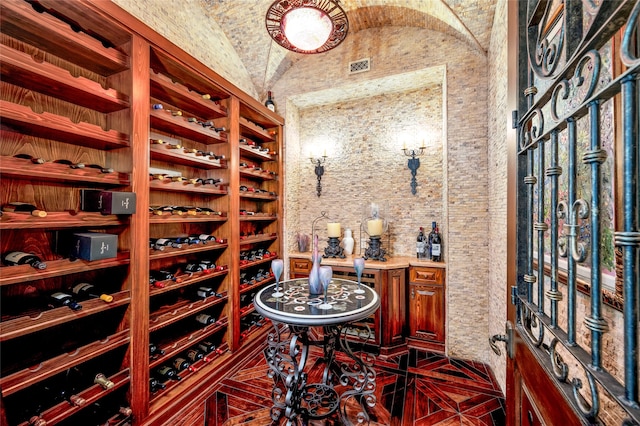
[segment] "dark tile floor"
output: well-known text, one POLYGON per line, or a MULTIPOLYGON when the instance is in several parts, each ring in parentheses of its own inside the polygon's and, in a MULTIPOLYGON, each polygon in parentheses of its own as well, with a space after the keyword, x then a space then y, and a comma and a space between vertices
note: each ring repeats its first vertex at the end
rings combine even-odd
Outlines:
MULTIPOLYGON (((441 355, 412 349, 406 354, 384 360, 378 358, 375 363, 377 404, 369 410, 370 426, 421 425, 458 426, 475 425, 505 425, 505 409, 503 396, 488 366, 481 363, 447 358, 441 355)), ((272 380, 266 376, 268 367, 262 353, 246 361, 239 371, 223 381, 217 392, 216 426, 249 425, 284 425, 286 421, 272 422, 270 417, 272 380)), ((321 421, 311 421, 309 425, 335 426, 344 424, 335 415, 321 421)), ((322 351, 311 350, 307 367, 322 363, 322 351)))

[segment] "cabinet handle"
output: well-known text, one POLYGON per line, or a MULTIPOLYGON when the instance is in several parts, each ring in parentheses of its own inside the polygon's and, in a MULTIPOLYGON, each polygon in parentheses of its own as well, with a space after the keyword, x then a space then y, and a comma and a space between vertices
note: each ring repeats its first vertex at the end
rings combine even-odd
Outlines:
POLYGON ((411 299, 415 299, 415 288, 412 288, 411 291, 411 299))
POLYGON ((422 296, 432 296, 436 293, 432 291, 418 290, 418 294, 422 296))

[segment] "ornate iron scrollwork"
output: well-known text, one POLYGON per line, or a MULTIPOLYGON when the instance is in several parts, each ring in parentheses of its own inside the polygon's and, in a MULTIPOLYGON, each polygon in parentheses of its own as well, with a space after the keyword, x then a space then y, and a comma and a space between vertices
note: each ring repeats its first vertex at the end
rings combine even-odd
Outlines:
POLYGON ((566 201, 561 201, 558 205, 558 218, 566 220, 563 226, 568 229, 567 233, 560 236, 558 240, 558 249, 560 257, 567 257, 570 252, 573 259, 577 262, 583 262, 587 254, 587 249, 584 243, 578 241, 578 219, 586 219, 589 215, 589 205, 584 199, 578 199, 573 204, 570 210, 566 201))

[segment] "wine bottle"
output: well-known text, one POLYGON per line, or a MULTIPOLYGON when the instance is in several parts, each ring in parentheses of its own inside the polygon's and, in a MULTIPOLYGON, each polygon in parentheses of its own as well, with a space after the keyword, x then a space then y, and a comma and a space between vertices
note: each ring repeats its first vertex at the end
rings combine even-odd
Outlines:
POLYGON ((198 314, 195 318, 196 321, 204 325, 208 325, 216 323, 216 319, 212 316, 208 314, 202 313, 203 314, 198 314))
POLYGON ((174 274, 168 271, 164 270, 150 270, 149 273, 150 278, 150 282, 153 283, 160 281, 164 281, 171 280, 176 282, 180 282, 181 280, 177 278, 174 274))
POLYGON ((158 379, 154 377, 150 377, 149 381, 150 391, 152 393, 154 393, 158 391, 158 390, 165 389, 166 385, 158 380, 158 379))
POLYGON ((183 244, 175 242, 173 239, 169 238, 150 238, 150 244, 153 246, 158 247, 177 248, 181 248, 183 244))
POLYGON ((105 390, 113 388, 115 385, 112 381, 107 378, 103 373, 99 373, 95 376, 94 381, 94 383, 99 385, 105 390))
POLYGON ((40 217, 42 218, 47 216, 47 212, 39 209, 34 205, 28 203, 18 202, 11 202, 2 206, 2 211, 6 212, 21 213, 28 214, 35 217, 40 217))
POLYGON ((275 112, 275 104, 272 98, 272 92, 270 91, 268 91, 268 96, 266 101, 265 102, 265 106, 270 110, 274 112, 275 112))
POLYGON ((419 227, 419 233, 417 239, 416 248, 417 258, 420 259, 425 259, 427 254, 427 239, 424 233, 423 227, 419 227))
POLYGON ((33 164, 42 164, 46 163, 46 160, 40 157, 34 157, 30 155, 26 154, 17 154, 13 157, 17 158, 30 160, 33 164))
POLYGON ((187 351, 186 356, 190 363, 194 363, 204 358, 204 354, 200 351, 198 349, 192 348, 187 351))
POLYGON ((195 292, 196 296, 200 297, 201 298, 205 298, 214 296, 218 297, 222 297, 222 295, 218 293, 215 292, 213 288, 205 286, 200 286, 198 287, 197 287, 195 292))
POLYGON ((216 348, 215 344, 209 341, 201 341, 197 346, 200 351, 207 354, 215 351, 217 349, 216 348))
POLYGON ((158 380, 158 379, 154 377, 150 377, 149 381, 150 391, 152 393, 154 393, 158 391, 158 390, 165 389, 166 385, 158 380))
POLYGON ((190 365, 190 364, 186 359, 181 357, 176 357, 178 358, 174 359, 172 363, 174 368, 178 371, 182 371, 188 369, 190 365))
POLYGON ((431 260, 432 258, 432 243, 434 236, 437 224, 434 220, 434 222, 432 222, 432 228, 428 235, 427 242, 427 246, 428 254, 427 259, 431 260))
POLYGON ((431 260, 435 262, 442 262, 442 243, 441 236, 439 232, 438 228, 436 225, 434 234, 431 245, 431 260))
POLYGON ((203 243, 210 242, 220 242, 214 235, 204 234, 199 234, 198 237, 203 243))
POLYGON ((174 380, 178 381, 182 378, 179 376, 177 371, 173 368, 171 366, 163 365, 156 370, 156 375, 162 379, 167 380, 174 380))
POLYGON ((88 283, 80 283, 71 288, 72 293, 76 295, 85 300, 94 298, 98 298, 108 303, 113 301, 113 296, 99 292, 97 288, 93 285, 88 283))
POLYGON ((5 253, 2 257, 3 263, 8 266, 29 265, 36 269, 40 269, 41 270, 46 269, 46 263, 44 262, 35 254, 18 251, 12 251, 5 253))
POLYGON ((150 342, 149 344, 149 348, 150 356, 162 355, 166 352, 154 343, 150 342))
POLYGON ((54 163, 66 165, 73 169, 80 169, 85 168, 85 164, 80 162, 76 163, 75 163, 70 160, 63 159, 59 159, 52 162, 54 163))
POLYGON ((55 292, 50 295, 49 300, 49 306, 53 308, 58 307, 66 306, 75 311, 82 309, 82 306, 70 295, 66 293, 62 292, 55 292))

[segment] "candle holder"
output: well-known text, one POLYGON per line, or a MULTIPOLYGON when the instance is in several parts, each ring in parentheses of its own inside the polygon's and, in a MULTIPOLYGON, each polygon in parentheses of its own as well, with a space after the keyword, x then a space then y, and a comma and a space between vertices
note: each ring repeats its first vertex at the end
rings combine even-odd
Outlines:
POLYGON ((343 259, 346 257, 344 253, 344 248, 340 247, 340 243, 339 238, 335 237, 328 237, 328 247, 325 248, 325 254, 321 257, 326 258, 339 258, 343 259))
POLYGON ((410 169, 412 177, 410 185, 411 187, 411 193, 416 196, 417 192, 417 179, 416 181, 417 170, 420 165, 420 160, 417 156, 423 155, 426 147, 424 145, 417 149, 411 149, 403 148, 403 152, 405 156, 409 156, 408 163, 408 168, 410 169))
POLYGON ((315 173, 317 177, 316 193, 317 193, 318 198, 321 194, 322 187, 321 184, 321 179, 324 173, 324 164, 326 160, 327 156, 323 155, 322 157, 316 158, 310 158, 311 163, 315 166, 315 173))
POLYGON ((367 248, 364 253, 363 257, 365 260, 372 259, 370 260, 386 261, 386 250, 382 249, 381 244, 382 235, 388 230, 388 222, 384 217, 386 213, 386 208, 376 203, 371 203, 370 207, 365 209, 364 219, 361 224, 361 230, 369 236, 369 243, 367 248))
POLYGON ((387 251, 381 248, 381 236, 370 236, 369 241, 368 247, 365 251, 363 258, 368 261, 368 259, 381 261, 383 262, 387 260, 385 257, 386 252, 387 251))

